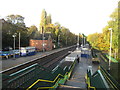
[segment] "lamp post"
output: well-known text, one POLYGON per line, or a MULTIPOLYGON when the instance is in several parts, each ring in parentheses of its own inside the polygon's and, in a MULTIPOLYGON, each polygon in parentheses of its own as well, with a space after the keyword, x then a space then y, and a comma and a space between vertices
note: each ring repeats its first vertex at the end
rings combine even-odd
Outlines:
POLYGON ((44 51, 44 32, 43 35, 43 44, 42 42, 43 49, 43 53, 44 51))
POLYGON ((59 27, 58 34, 58 48, 60 43, 59 41, 60 39, 60 31, 62 28, 63 27, 59 27))
POLYGON ((44 27, 42 25, 42 47, 44 53, 44 27))
POLYGON ((14 39, 14 45, 13 43, 14 47, 13 45, 14 49, 14 59, 15 57, 15 38, 17 33, 16 33, 13 35, 12 36, 14 39))
POLYGON ((20 31, 19 34, 19 56, 21 51, 20 50, 20 31))
POLYGON ((86 43, 85 38, 84 36, 84 47, 86 43))
POLYGON ((79 33, 78 35, 77 44, 77 48, 79 48, 79 33))
POLYGON ((111 59, 111 55, 112 43, 112 28, 109 28, 110 32, 111 30, 110 37, 110 48, 109 57, 110 55, 109 62, 109 66, 108 70, 110 71, 111 59))
POLYGON ((60 41, 59 43, 60 37, 60 35, 58 35, 58 48, 60 43, 60 41))
POLYGON ((67 45, 67 35, 66 37, 66 47, 67 45))
POLYGON ((84 45, 84 35, 82 33, 82 48, 84 45))

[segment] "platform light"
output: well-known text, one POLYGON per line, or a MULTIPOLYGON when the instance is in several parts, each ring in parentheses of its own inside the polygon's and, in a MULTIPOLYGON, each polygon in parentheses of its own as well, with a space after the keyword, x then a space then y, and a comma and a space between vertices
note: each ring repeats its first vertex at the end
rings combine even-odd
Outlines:
POLYGON ((111 31, 110 36, 110 48, 109 57, 110 55, 109 62, 109 66, 108 70, 110 70, 111 62, 111 55, 112 43, 112 28, 107 29, 111 31))
POLYGON ((15 33, 11 36, 14 38, 14 42, 13 44, 14 46, 13 45, 14 49, 14 59, 15 57, 15 38, 17 35, 17 33, 15 33))
POLYGON ((60 44, 60 35, 58 35, 58 48, 60 44))

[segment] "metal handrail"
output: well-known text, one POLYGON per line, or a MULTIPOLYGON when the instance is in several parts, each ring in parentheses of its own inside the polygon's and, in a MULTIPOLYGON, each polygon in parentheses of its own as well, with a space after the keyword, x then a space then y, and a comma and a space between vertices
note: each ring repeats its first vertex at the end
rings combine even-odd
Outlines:
POLYGON ((118 89, 116 90, 120 90, 120 84, 107 72, 101 65, 100 67, 101 72, 102 70, 103 75, 111 86, 112 87, 118 89))
POLYGON ((45 88, 47 89, 47 88, 53 88, 55 84, 57 83, 61 78, 58 77, 61 76, 64 78, 68 73, 71 72, 73 69, 74 68, 75 62, 72 64, 72 67, 71 67, 70 71, 65 73, 65 75, 63 75, 59 73, 53 81, 50 81, 50 80, 39 79, 35 82, 32 85, 27 88, 27 90, 28 90, 33 87, 35 84, 37 84, 38 82, 50 82, 50 83, 55 83, 52 87, 39 87, 40 89, 45 89, 45 88), (56 81, 56 80, 58 80, 56 81), (56 83, 55 83, 56 82, 56 83))
POLYGON ((3 88, 10 87, 11 87, 12 83, 15 84, 12 88, 15 87, 16 89, 16 83, 14 82, 18 82, 21 81, 22 78, 26 77, 28 78, 23 79, 23 82, 18 83, 17 87, 18 86, 22 85, 22 84, 30 79, 32 78, 30 77, 32 77, 38 74, 38 73, 43 71, 44 69, 44 72, 51 73, 51 71, 47 69, 46 68, 41 66, 36 63, 37 64, 34 64, 30 66, 16 72, 9 75, 3 75, 5 74, 1 75, 4 77, 3 82, 3 88), (32 75, 29 75, 30 74, 32 75))

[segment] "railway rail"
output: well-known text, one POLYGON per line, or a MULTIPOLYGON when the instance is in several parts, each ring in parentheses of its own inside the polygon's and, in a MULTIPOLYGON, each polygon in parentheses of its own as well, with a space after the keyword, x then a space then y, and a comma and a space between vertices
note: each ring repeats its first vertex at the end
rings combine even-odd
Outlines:
MULTIPOLYGON (((71 47, 66 49, 65 49, 58 52, 53 53, 49 55, 43 56, 45 57, 40 58, 41 60, 33 64, 18 71, 8 74, 8 75, 6 74, 7 77, 4 77, 3 80, 3 89, 12 88, 16 89, 19 88, 23 88, 27 89, 27 90, 36 88, 39 89, 45 89, 58 88, 59 86, 62 88, 60 85, 66 84, 71 86, 74 85, 75 87, 74 83, 71 85, 68 79, 72 73, 74 66, 75 68, 76 62, 76 56, 79 54, 77 50, 75 53, 75 51, 70 54, 69 50, 70 51, 72 51, 76 48, 75 47, 71 47), (65 84, 66 80, 68 80, 68 83, 65 84), (63 60, 66 55, 68 57, 63 60), (60 61, 62 60, 64 61, 61 62, 60 61), (68 55, 69 54, 71 55, 68 55), (72 56, 74 57, 71 57, 72 56), (71 58, 68 58, 69 57, 71 58)), ((94 74, 89 74, 89 72, 88 71, 92 69, 87 68, 89 69, 87 70, 86 66, 84 67, 87 71, 86 77, 86 81, 84 84, 86 83, 88 87, 88 89, 96 89, 100 87, 104 87, 105 89, 109 87, 109 88, 113 87, 114 90, 119 90, 119 85, 116 81, 115 83, 111 76, 109 77, 108 78, 109 74, 102 73, 103 70, 99 68, 94 74), (101 83, 96 83, 98 80, 98 76, 100 81, 101 79, 101 83), (105 86, 106 84, 108 85, 107 87, 105 86), (110 81, 106 80, 109 79, 110 81), (112 86, 111 85, 114 85, 114 87, 112 86), (92 83, 90 82, 91 80, 92 82, 92 83), (110 83, 110 86, 109 84, 110 83)), ((85 60, 87 60, 89 59, 85 59, 84 61, 83 59, 85 65, 87 65, 85 60)), ((78 64, 81 68, 81 64, 83 64, 83 62, 79 64, 78 64)), ((77 69, 75 69, 80 71, 77 66, 77 69)), ((81 88, 82 88, 82 86, 78 87, 81 88)), ((82 76, 82 74, 78 77, 82 76)), ((81 72, 85 72, 85 69, 84 71, 81 72)), ((82 77, 81 79, 78 80, 82 80, 82 77)), ((5 75, 4 73, 3 75, 5 75)), ((83 84, 82 82, 81 84, 83 84)))
POLYGON ((68 53, 65 54, 56 58, 50 62, 48 62, 42 66, 50 69, 53 69, 57 64, 58 63, 64 58, 68 55, 70 54, 68 53))
MULTIPOLYGON (((42 57, 31 60, 30 61, 19 65, 9 69, 5 70, 1 72, 0 73, 7 75, 11 74, 12 73, 16 72, 27 67, 36 63, 37 63, 42 66, 50 66, 50 62, 52 65, 52 63, 56 63, 57 60, 57 62, 61 59, 67 55, 68 55, 68 51, 73 51, 74 50, 76 46, 72 46, 68 48, 54 53, 47 55, 46 55, 42 57), (60 57, 61 55, 61 58, 60 57), (55 60, 56 58, 56 61, 55 60)), ((54 64, 53 66, 55 66, 54 64)))
MULTIPOLYGON (((3 86, 3 88, 5 84, 6 85, 10 81, 14 80, 16 75, 17 75, 18 78, 19 76, 24 75, 21 77, 25 78, 24 77, 25 72, 22 71, 26 70, 25 71, 27 70, 28 73, 30 71, 26 69, 29 68, 32 68, 29 70, 35 69, 30 67, 33 66, 37 64, 38 64, 44 68, 44 67, 47 68, 48 71, 52 70, 53 68, 57 66, 58 62, 60 62, 63 58, 69 54, 70 54, 69 51, 73 51, 75 48, 75 46, 69 48, 56 52, 49 55, 44 56, 37 59, 35 59, 30 62, 25 63, 16 67, 10 69, 2 72, 3 79, 2 77, 3 86), (20 74, 20 75, 18 74, 19 72, 20 74)), ((19 82, 21 81, 21 78, 20 81, 19 80, 19 79, 15 80, 13 83, 15 84, 19 82)), ((10 86, 12 85, 11 83, 10 86)))

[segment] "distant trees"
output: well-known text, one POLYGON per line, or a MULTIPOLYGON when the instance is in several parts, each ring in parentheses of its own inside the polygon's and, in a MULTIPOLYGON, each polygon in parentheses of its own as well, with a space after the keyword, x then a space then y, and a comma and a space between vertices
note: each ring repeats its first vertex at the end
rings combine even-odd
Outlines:
POLYGON ((40 29, 40 33, 44 33, 42 32, 47 33, 48 32, 52 34, 53 38, 53 42, 57 45, 58 41, 59 39, 59 41, 62 45, 63 46, 68 45, 72 45, 76 43, 76 35, 70 32, 70 30, 68 28, 61 26, 61 24, 57 22, 53 24, 52 23, 52 19, 50 13, 48 16, 47 13, 44 8, 41 14, 40 28, 38 29, 40 29))
MULTIPOLYGON (((29 46, 29 40, 39 34, 41 33, 38 32, 38 28, 34 25, 30 26, 31 27, 26 27, 24 21, 25 18, 23 16, 19 15, 16 15, 12 14, 5 17, 5 23, 4 21, 2 28, 3 26, 2 31, 2 46, 3 48, 8 47, 13 47, 13 39, 12 35, 16 33, 17 33, 16 40, 16 47, 18 47, 19 41, 19 34, 18 34, 19 32, 21 36, 20 40, 21 38, 21 46, 29 46)), ((44 25, 44 23, 41 24, 44 25)), ((50 20, 49 21, 50 23, 50 20)))
POLYGON ((45 32, 46 28, 47 21, 46 17, 47 19, 47 14, 45 10, 44 8, 41 14, 41 18, 40 27, 40 31, 41 33, 45 32), (43 30, 44 27, 44 32, 43 30))
POLYGON ((29 39, 33 38, 38 31, 37 27, 35 25, 31 25, 33 26, 28 27, 27 31, 28 29, 28 33, 27 33, 29 37, 29 39))
MULTIPOLYGON (((14 17, 15 15, 10 15, 6 16, 9 17, 9 19, 7 18, 6 21, 5 20, 2 26, 2 46, 3 48, 8 47, 13 47, 13 39, 12 35, 16 33, 17 33, 16 40, 16 47, 18 47, 18 43, 19 41, 18 37, 19 37, 18 33, 21 33, 21 46, 27 46, 29 42, 28 40, 27 29, 25 26, 24 22, 20 20, 15 19, 14 17), (23 24, 24 24, 24 25, 21 25, 23 24)), ((19 15, 17 15, 17 16, 21 16, 19 15)))
POLYGON ((119 27, 118 21, 119 22, 120 22, 120 18, 119 20, 118 16, 120 13, 119 11, 118 13, 118 8, 116 8, 114 12, 110 15, 111 19, 112 20, 108 21, 108 25, 103 28, 103 32, 101 33, 96 33, 88 35, 87 41, 88 40, 91 44, 92 46, 98 49, 106 52, 109 53, 110 43, 110 32, 109 28, 113 29, 112 30, 112 56, 114 56, 117 60, 118 58, 118 47, 119 49, 118 44, 118 38, 120 35, 119 30, 118 26, 119 27))
POLYGON ((47 24, 51 24, 52 22, 51 15, 49 14, 46 18, 46 20, 47 24))
POLYGON ((52 35, 53 43, 55 43, 57 47, 59 41, 60 43, 60 45, 63 46, 73 45, 76 44, 77 39, 76 38, 77 36, 75 34, 71 33, 69 29, 65 27, 61 26, 61 24, 57 22, 53 24, 52 21, 51 14, 47 15, 47 13, 44 8, 41 14, 41 19, 40 23, 39 30, 38 29, 35 25, 29 26, 31 27, 26 27, 25 23, 24 22, 25 17, 24 19, 24 17, 20 15, 16 15, 12 14, 5 17, 5 22, 3 23, 2 34, 2 44, 3 48, 8 47, 13 47, 13 39, 12 35, 16 33, 17 33, 16 40, 16 47, 18 47, 19 41, 19 35, 18 33, 22 34, 21 35, 21 46, 28 46, 29 44, 29 40, 37 36, 38 38, 40 35, 40 33, 51 33, 52 35))
POLYGON ((119 32, 118 39, 118 58, 120 62, 120 0, 118 3, 118 34, 119 32))
POLYGON ((108 23, 108 25, 111 29, 112 27, 112 47, 113 51, 112 49, 113 53, 117 56, 114 56, 118 58, 117 55, 118 57, 118 47, 119 49, 118 44, 118 38, 120 34, 119 31, 119 27, 118 29, 119 25, 118 22, 120 22, 120 18, 119 20, 118 16, 120 13, 119 11, 118 13, 118 8, 116 8, 114 12, 110 15, 111 19, 108 23))
POLYGON ((69 37, 68 37, 70 32, 68 28, 62 27, 61 30, 62 34, 61 32, 61 38, 63 46, 64 45, 68 45, 69 40, 68 42, 69 37))
POLYGON ((6 17, 6 21, 13 24, 18 26, 21 27, 25 27, 24 18, 24 17, 20 15, 16 15, 12 14, 7 16, 6 17))

